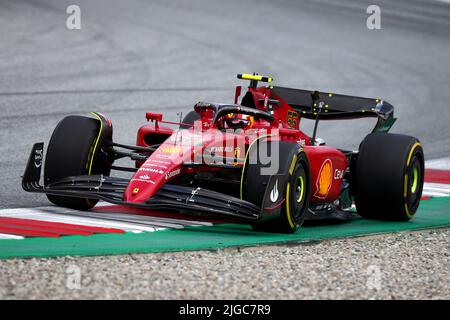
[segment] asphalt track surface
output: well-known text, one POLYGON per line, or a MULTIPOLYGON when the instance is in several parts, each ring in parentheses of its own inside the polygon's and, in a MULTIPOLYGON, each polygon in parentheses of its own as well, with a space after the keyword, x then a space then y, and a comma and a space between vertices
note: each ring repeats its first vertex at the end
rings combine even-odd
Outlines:
MULTIPOLYGON (((53 129, 61 118, 69 114, 84 114, 90 111, 99 111, 109 116, 114 124, 114 140, 126 143, 134 143, 137 128, 144 123, 146 111, 164 112, 166 119, 175 120, 179 112, 188 112, 197 101, 230 102, 233 96, 237 73, 254 71, 273 76, 278 85, 381 98, 395 105, 398 120, 392 131, 417 136, 423 141, 427 159, 444 157, 450 155, 450 31, 450 4, 436 1, 369 1, 381 7, 381 30, 369 30, 366 26, 368 2, 352 0, 336 1, 329 0, 307 1, 282 0, 232 1, 169 1, 77 1, 81 8, 81 30, 67 30, 65 9, 72 1, 50 0, 1 0, 0 5, 0 182, 0 208, 37 206, 49 204, 43 195, 23 193, 20 181, 32 143, 39 141, 47 142, 53 129)), ((331 145, 355 149, 373 124, 373 120, 321 122, 318 133, 331 145)), ((306 123, 307 131, 311 129, 311 123, 306 123)))

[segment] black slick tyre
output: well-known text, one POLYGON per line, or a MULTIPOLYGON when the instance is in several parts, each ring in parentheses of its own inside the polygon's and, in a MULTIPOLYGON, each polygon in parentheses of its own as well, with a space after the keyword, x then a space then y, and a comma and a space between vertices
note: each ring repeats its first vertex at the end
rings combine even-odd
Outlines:
MULTIPOLYGON (((104 161, 99 160, 97 156, 101 147, 100 134, 102 125, 100 120, 82 116, 68 116, 59 122, 52 135, 47 149, 44 170, 44 183, 46 186, 63 178, 71 176, 100 174, 109 175, 110 171, 110 164, 104 161)), ((86 210, 92 208, 99 201, 95 199, 80 198, 47 194, 47 198, 56 205, 80 210, 86 210)))
POLYGON ((422 194, 424 179, 424 154, 420 142, 414 137, 399 134, 373 133, 367 136, 360 145, 353 181, 354 185, 352 189, 358 214, 366 218, 396 221, 406 221, 411 219, 417 210, 422 194))

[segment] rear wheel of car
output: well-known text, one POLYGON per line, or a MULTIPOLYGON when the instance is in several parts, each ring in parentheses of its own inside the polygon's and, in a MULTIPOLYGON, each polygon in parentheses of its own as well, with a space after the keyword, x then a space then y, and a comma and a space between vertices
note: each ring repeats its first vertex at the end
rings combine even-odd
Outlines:
POLYGON ((183 118, 182 123, 184 123, 180 125, 180 129, 188 129, 192 127, 189 125, 193 125, 195 121, 199 120, 200 119, 200 115, 195 111, 191 111, 183 118), (184 124, 188 124, 188 125, 184 125, 184 124))
POLYGON ((412 218, 418 208, 422 194, 424 179, 424 154, 420 142, 414 137, 399 134, 371 133, 361 143, 355 169, 353 192, 358 214, 366 218, 397 221, 406 221, 412 218))
MULTIPOLYGON (((111 166, 103 159, 99 159, 98 154, 101 147, 100 135, 101 131, 101 120, 83 116, 68 116, 59 122, 52 135, 48 146, 45 160, 44 175, 44 183, 46 186, 63 178, 71 176, 100 174, 109 175, 111 166)), ((52 195, 47 195, 48 199, 53 203, 59 206, 82 210, 86 210, 92 208, 99 201, 95 199, 80 198, 52 195)))
MULTIPOLYGON (((270 156, 279 158, 279 165, 275 177, 261 174, 261 169, 268 166, 261 163, 259 156, 257 163, 248 163, 245 169, 246 180, 244 193, 243 195, 244 199, 259 206, 264 206, 264 196, 277 197, 273 207, 280 206, 280 216, 252 224, 255 230, 267 232, 292 233, 296 231, 303 223, 309 203, 310 197, 310 172, 308 159, 304 151, 295 143, 285 142, 270 141, 261 143, 268 143, 267 150, 271 150, 271 143, 279 143, 279 154, 270 156)), ((252 158, 257 151, 257 148, 250 147, 248 158, 252 158)))

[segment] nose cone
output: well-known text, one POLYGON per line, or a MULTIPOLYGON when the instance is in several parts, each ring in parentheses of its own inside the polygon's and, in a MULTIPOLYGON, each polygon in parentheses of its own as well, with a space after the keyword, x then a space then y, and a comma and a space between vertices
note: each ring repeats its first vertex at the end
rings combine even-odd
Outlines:
POLYGON ((138 170, 131 179, 124 193, 124 201, 137 203, 146 201, 152 197, 159 189, 165 183, 181 174, 181 165, 185 156, 189 156, 190 151, 180 146, 161 146, 158 150, 154 152, 138 170))

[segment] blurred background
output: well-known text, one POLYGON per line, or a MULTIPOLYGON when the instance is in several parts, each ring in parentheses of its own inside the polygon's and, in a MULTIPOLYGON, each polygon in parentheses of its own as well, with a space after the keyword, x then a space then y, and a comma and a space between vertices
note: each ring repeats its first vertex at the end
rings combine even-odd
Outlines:
MULTIPOLYGON (((428 159, 448 157, 450 153, 450 4, 443 0, 401 0, 397 1, 349 0, 245 0, 191 0, 187 1, 159 0, 108 1, 22 0, 0 0, 0 7, 0 187, 0 207, 48 205, 46 198, 35 194, 26 194, 21 190, 20 181, 32 144, 39 141, 47 142, 58 121, 66 115, 99 111, 108 115, 114 124, 114 139, 119 142, 134 143, 138 126, 145 123, 145 111, 163 112, 166 120, 177 120, 180 112, 187 113, 197 101, 232 102, 235 84, 247 84, 236 79, 236 74, 254 72, 275 77, 275 85, 386 99, 394 105, 398 119, 392 131, 416 136, 422 141, 428 159), (68 30, 66 7, 74 4, 81 8, 81 30, 68 30), (367 6, 375 4, 381 8, 381 30, 367 29, 367 6)), ((357 150, 359 142, 372 129, 375 120, 324 121, 319 124, 319 136, 330 145, 357 150)), ((312 124, 305 120, 300 126, 311 133, 312 124)))

